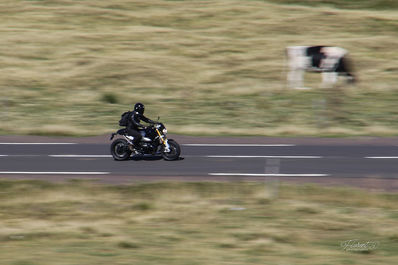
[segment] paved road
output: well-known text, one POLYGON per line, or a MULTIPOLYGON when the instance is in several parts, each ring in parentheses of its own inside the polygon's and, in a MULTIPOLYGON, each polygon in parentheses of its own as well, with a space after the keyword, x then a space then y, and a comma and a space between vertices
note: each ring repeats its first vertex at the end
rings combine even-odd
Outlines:
POLYGON ((365 186, 370 184, 378 188, 398 190, 398 139, 364 139, 360 140, 338 139, 285 139, 263 138, 210 138, 176 137, 182 146, 182 160, 170 162, 164 161, 156 157, 148 157, 121 162, 115 161, 110 157, 109 144, 105 136, 87 140, 68 138, 50 138, 0 137, 0 177, 5 178, 63 179, 68 178, 94 178, 109 182, 124 182, 147 179, 167 179, 174 178, 190 180, 221 180, 236 179, 240 180, 272 178, 293 179, 299 181, 311 179, 316 182, 342 181, 347 183, 367 180, 365 186))

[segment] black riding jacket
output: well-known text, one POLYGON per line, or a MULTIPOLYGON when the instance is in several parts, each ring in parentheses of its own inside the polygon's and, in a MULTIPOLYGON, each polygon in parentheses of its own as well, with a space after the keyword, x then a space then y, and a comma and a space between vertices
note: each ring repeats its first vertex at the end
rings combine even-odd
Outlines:
POLYGON ((128 124, 128 128, 135 130, 145 127, 145 126, 140 123, 140 121, 143 121, 147 123, 154 123, 154 121, 153 121, 136 111, 133 111, 129 120, 128 124))

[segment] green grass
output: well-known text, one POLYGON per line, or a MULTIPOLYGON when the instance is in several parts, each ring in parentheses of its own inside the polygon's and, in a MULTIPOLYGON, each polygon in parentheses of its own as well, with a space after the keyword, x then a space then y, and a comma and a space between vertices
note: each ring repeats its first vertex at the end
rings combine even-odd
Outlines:
POLYGON ((60 184, 32 181, 4 181, 0 182, 0 236, 2 264, 30 264, 35 265, 58 264, 265 264, 395 264, 398 255, 396 206, 398 199, 396 194, 373 193, 347 188, 328 188, 310 185, 299 186, 281 185, 278 198, 273 197, 273 187, 263 183, 158 183, 111 186, 79 181, 60 184), (366 251, 345 251, 340 243, 348 240, 378 242, 377 248, 366 251))
POLYGON ((396 109, 398 72, 396 48, 398 44, 398 18, 395 1, 252 1, 223 0, 219 1, 135 1, 117 0, 111 1, 26 1, 4 0, 0 4, 3 14, 0 18, 1 43, 0 48, 1 68, 0 83, 0 134, 79 135, 89 135, 107 133, 116 129, 120 114, 129 109, 138 101, 146 104, 148 117, 155 118, 160 115, 170 132, 199 135, 319 135, 328 136, 351 135, 397 135, 398 125, 396 109), (354 87, 339 85, 331 90, 320 88, 320 75, 307 73, 306 86, 314 87, 312 91, 294 91, 286 89, 284 47, 291 45, 307 45, 338 45, 350 51, 360 82, 354 87))

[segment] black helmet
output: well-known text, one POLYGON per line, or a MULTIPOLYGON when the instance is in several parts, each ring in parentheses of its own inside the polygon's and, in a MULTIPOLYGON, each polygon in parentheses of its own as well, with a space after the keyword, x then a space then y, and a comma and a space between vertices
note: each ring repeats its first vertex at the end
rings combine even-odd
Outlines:
POLYGON ((145 109, 144 104, 140 103, 136 103, 134 107, 134 111, 139 112, 137 113, 143 114, 145 109))

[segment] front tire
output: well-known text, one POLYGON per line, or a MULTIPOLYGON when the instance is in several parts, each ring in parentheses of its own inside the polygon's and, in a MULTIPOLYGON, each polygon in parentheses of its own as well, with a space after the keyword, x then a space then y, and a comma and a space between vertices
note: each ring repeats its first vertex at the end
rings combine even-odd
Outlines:
POLYGON ((171 139, 167 141, 169 142, 168 143, 170 148, 170 152, 165 152, 163 149, 162 155, 164 159, 165 160, 169 161, 176 160, 179 158, 181 151, 179 144, 175 141, 171 139))
POLYGON ((118 161, 120 161, 127 160, 130 156, 132 152, 131 151, 129 148, 128 142, 124 139, 117 139, 111 143, 111 153, 114 159, 118 161))

